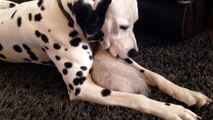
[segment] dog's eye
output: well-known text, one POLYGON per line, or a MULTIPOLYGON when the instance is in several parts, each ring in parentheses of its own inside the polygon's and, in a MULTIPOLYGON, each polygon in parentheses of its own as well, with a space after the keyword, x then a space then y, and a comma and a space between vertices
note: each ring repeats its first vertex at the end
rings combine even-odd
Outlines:
POLYGON ((122 25, 120 27, 121 30, 127 30, 129 27, 130 26, 122 25))

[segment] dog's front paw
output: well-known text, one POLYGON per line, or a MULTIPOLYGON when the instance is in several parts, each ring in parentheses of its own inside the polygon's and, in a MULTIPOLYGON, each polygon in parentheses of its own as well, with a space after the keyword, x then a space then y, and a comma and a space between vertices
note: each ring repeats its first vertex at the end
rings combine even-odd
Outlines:
POLYGON ((199 120, 203 119, 201 117, 197 115, 193 112, 179 105, 172 104, 166 103, 164 107, 166 108, 162 109, 164 114, 163 115, 163 119, 170 120, 199 120))
POLYGON ((203 105, 208 104, 212 102, 212 99, 209 98, 203 94, 199 92, 191 91, 190 91, 192 96, 195 100, 194 99, 195 103, 194 105, 199 106, 197 107, 202 107, 203 105))
POLYGON ((208 104, 212 102, 212 99, 209 98, 203 94, 199 92, 192 91, 187 89, 183 89, 177 92, 181 93, 179 94, 175 94, 174 97, 185 103, 189 106, 195 105, 199 107, 202 107, 203 105, 208 104))
MULTIPOLYGON (((147 113, 152 114, 163 119, 168 120, 201 120, 202 118, 190 110, 186 108, 182 107, 184 106, 168 103, 161 102, 155 101, 153 101, 147 105, 150 105, 144 108, 147 108, 148 107, 151 109, 147 111, 147 113), (149 107, 150 106, 151 103, 152 105, 152 107, 149 107)), ((144 112, 146 112, 145 110, 144 112)))

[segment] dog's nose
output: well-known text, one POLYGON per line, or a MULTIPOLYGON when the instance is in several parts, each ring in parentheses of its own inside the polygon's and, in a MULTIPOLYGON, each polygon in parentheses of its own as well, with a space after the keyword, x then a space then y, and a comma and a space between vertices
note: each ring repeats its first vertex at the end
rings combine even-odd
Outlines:
POLYGON ((137 56, 138 52, 136 49, 131 49, 128 53, 129 58, 130 57, 134 57, 137 56))

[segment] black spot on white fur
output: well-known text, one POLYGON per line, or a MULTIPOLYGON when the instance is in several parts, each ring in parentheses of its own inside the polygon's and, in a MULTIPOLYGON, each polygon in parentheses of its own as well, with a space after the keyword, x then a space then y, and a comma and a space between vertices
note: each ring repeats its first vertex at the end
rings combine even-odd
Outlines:
POLYGON ((87 69, 87 67, 85 66, 81 66, 81 69, 84 71, 88 70, 87 69))
POLYGON ((18 27, 21 27, 22 22, 22 18, 20 17, 17 18, 17 23, 18 27))
POLYGON ((37 22, 41 21, 42 17, 43 16, 39 13, 34 16, 34 20, 37 22))
POLYGON ((37 30, 36 29, 35 34, 37 37, 41 37, 41 33, 37 30))
POLYGON ((82 47, 84 50, 88 50, 89 47, 87 45, 83 45, 82 47))
POLYGON ((86 79, 86 77, 79 77, 81 78, 75 78, 73 81, 73 83, 76 87, 78 85, 82 85, 86 79))
POLYGON ((18 10, 15 10, 12 15, 11 18, 12 19, 13 19, 17 11, 18 10))
POLYGON ((62 47, 57 43, 54 43, 53 46, 56 50, 58 50, 62 47))
POLYGON ((44 11, 45 9, 45 7, 43 6, 41 6, 41 10, 44 11))
POLYGON ((38 8, 39 6, 41 10, 44 11, 45 9, 44 5, 43 7, 43 3, 44 1, 43 0, 39 0, 37 4, 38 6, 38 8))
POLYGON ((68 74, 68 70, 67 69, 63 69, 62 71, 63 75, 67 75, 68 74))
POLYGON ((76 76, 81 77, 83 76, 83 72, 82 71, 78 71, 76 74, 76 76))
POLYGON ((45 48, 40 48, 43 50, 41 51, 47 52, 45 48))
POLYGON ((30 13, 29 12, 28 17, 29 21, 32 21, 32 14, 30 13))
POLYGON ((70 32, 69 36, 73 38, 74 37, 78 35, 78 33, 75 29, 74 31, 70 32))
POLYGON ((74 88, 72 84, 70 84, 68 85, 70 90, 74 90, 74 88))
POLYGON ((48 50, 50 49, 46 46, 43 47, 47 50, 48 50))
POLYGON ((142 69, 141 68, 140 72, 143 73, 146 71, 142 69))
POLYGON ((43 34, 37 30, 35 32, 36 37, 41 37, 41 39, 44 43, 48 43, 49 41, 48 37, 44 34, 43 34))
POLYGON ((39 6, 37 7, 41 7, 43 3, 43 0, 39 0, 37 4, 39 6))
POLYGON ((30 47, 25 44, 23 44, 23 46, 26 51, 29 55, 31 59, 37 61, 39 59, 36 55, 31 49, 30 47))
POLYGON ((44 43, 48 43, 49 41, 48 37, 44 34, 43 35, 42 33, 41 38, 44 43))
POLYGON ((78 47, 81 41, 81 39, 77 37, 78 38, 75 38, 70 41, 70 45, 74 47, 78 47))
POLYGON ((13 48, 16 52, 21 53, 22 52, 22 48, 18 45, 14 45, 13 48))
POLYGON ((105 89, 101 91, 101 95, 104 97, 106 97, 110 95, 111 93, 112 92, 108 89, 105 89))
POLYGON ((75 92, 75 96, 78 96, 80 93, 81 89, 80 88, 76 88, 75 92))
POLYGON ((131 59, 127 58, 125 59, 124 59, 128 64, 132 64, 133 62, 131 59))
POLYGON ((56 54, 55 58, 57 61, 61 60, 61 57, 57 55, 56 54))
POLYGON ((70 62, 65 62, 64 65, 68 70, 70 68, 74 65, 70 62))
POLYGON ((15 7, 15 4, 14 3, 10 3, 9 6, 9 8, 15 7))
POLYGON ((89 59, 92 60, 93 60, 93 56, 91 55, 89 55, 89 59))

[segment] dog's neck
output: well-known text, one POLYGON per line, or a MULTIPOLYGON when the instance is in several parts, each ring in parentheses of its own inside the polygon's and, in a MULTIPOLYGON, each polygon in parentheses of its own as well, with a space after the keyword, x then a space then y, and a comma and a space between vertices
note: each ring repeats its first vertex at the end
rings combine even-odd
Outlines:
MULTIPOLYGON (((57 3, 61 11, 66 18, 69 22, 70 23, 74 24, 74 21, 70 15, 65 9, 62 3, 62 0, 57 0, 57 3)), ((97 42, 91 42, 90 44, 93 54, 96 54, 97 53, 99 48, 100 48, 100 44, 97 42)))
POLYGON ((61 11, 69 22, 70 23, 74 25, 74 21, 70 15, 65 9, 62 4, 61 0, 57 0, 58 5, 61 11))

